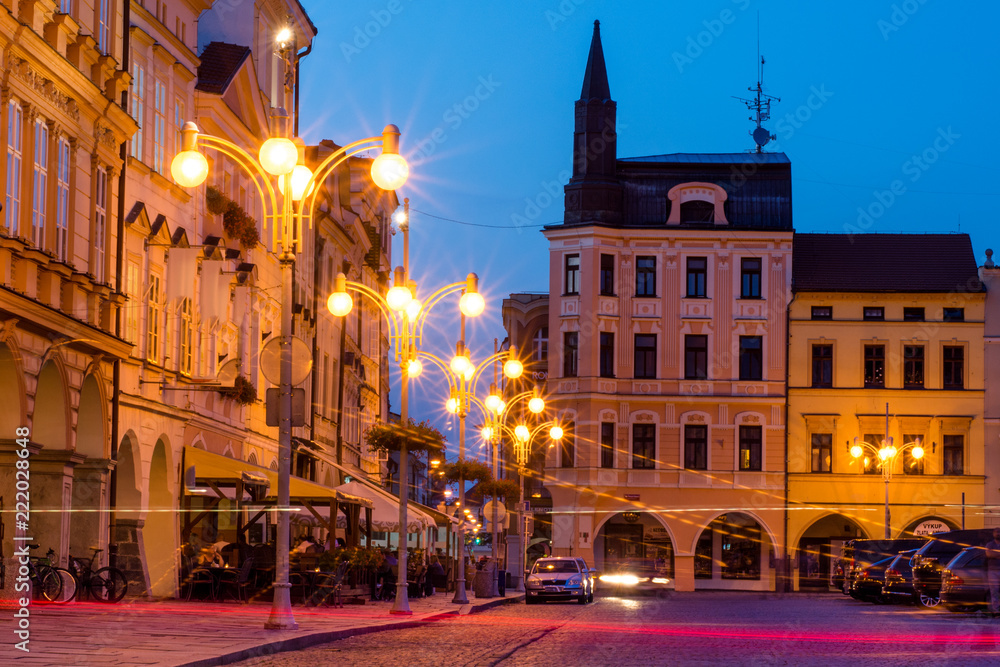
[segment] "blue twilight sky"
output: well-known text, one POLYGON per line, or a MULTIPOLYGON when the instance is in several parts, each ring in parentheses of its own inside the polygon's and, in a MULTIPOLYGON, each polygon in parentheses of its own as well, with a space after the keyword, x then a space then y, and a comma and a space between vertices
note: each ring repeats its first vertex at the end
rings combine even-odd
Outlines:
MULTIPOLYGON (((758 21, 766 91, 781 98, 767 126, 779 138, 767 148, 786 152, 792 163, 794 224, 797 231, 970 232, 980 264, 986 248, 1000 244, 992 232, 992 210, 1000 200, 998 152, 996 73, 1000 66, 995 30, 1000 14, 998 3, 875 0, 826 3, 767 0, 717 0, 698 2, 583 0, 520 0, 513 2, 382 0, 301 0, 319 31, 312 54, 302 62, 302 135, 311 143, 327 137, 341 143, 377 133, 390 121, 402 127, 402 151, 411 161, 411 179, 400 194, 412 200, 411 272, 422 286, 435 287, 477 271, 488 302, 488 315, 471 325, 467 340, 479 360, 492 352, 493 337, 503 339, 499 302, 512 291, 547 291, 547 244, 538 226, 562 220, 562 190, 571 166, 574 101, 579 97, 594 21, 599 18, 612 96, 618 103, 618 156, 623 157, 678 152, 739 152, 753 147, 747 110, 738 100, 757 79, 758 21)), ((432 419, 449 428, 439 408, 444 385, 429 377, 421 379, 411 417, 432 419)), ((458 335, 451 313, 435 322, 449 328, 429 337, 424 346, 445 356, 458 335)), ((401 255, 401 236, 396 237, 395 264, 401 255)))

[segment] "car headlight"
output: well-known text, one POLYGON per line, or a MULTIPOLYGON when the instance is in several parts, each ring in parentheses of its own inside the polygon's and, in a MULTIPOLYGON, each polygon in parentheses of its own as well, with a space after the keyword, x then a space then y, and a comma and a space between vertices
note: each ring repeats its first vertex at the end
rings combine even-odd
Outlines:
POLYGON ((629 586, 634 586, 641 582, 639 578, 633 575, 625 574, 612 574, 608 575, 601 575, 598 579, 604 583, 629 586))
POLYGON ((669 579, 667 578, 659 577, 655 577, 652 579, 652 583, 660 585, 665 585, 669 583, 669 579))
POLYGON ((532 588, 539 588, 543 586, 542 580, 538 577, 531 575, 533 576, 529 576, 526 582, 527 587, 532 588))
POLYGON ((566 585, 571 586, 577 586, 582 583, 582 579, 581 575, 573 575, 567 579, 566 585))

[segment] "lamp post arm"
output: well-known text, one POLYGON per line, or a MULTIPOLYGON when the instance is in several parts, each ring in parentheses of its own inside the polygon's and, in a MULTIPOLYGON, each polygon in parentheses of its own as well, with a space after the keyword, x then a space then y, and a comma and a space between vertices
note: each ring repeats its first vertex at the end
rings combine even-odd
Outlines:
POLYGON ((268 174, 263 169, 256 158, 236 144, 227 140, 213 135, 199 134, 197 139, 207 147, 212 148, 235 161, 250 177, 258 191, 265 209, 265 216, 273 220, 283 214, 277 203, 277 193, 268 174), (266 213, 269 204, 270 214, 266 213))
POLYGON ((477 384, 483 373, 487 368, 489 368, 497 361, 507 354, 506 351, 495 353, 483 360, 477 367, 470 382, 472 386, 472 392, 476 391, 477 384))
POLYGON ((441 359, 432 353, 422 350, 417 350, 417 359, 425 359, 430 361, 441 370, 448 380, 449 390, 457 386, 452 378, 453 374, 447 364, 441 359))
POLYGON ((313 206, 320 190, 317 186, 327 178, 346 160, 362 152, 376 147, 381 144, 382 137, 370 137, 349 144, 339 149, 324 159, 315 170, 303 189, 304 195, 302 199, 302 217, 308 219, 311 225, 313 206))
POLYGON ((440 288, 430 295, 427 300, 423 303, 418 320, 416 336, 418 340, 422 340, 424 325, 426 321, 426 316, 435 305, 448 295, 460 291, 465 288, 466 284, 464 281, 450 284, 440 288))
POLYGON ((396 338, 399 333, 399 323, 393 313, 387 306, 383 297, 374 290, 363 284, 353 281, 346 281, 345 286, 367 297, 377 305, 388 323, 391 337, 396 338))

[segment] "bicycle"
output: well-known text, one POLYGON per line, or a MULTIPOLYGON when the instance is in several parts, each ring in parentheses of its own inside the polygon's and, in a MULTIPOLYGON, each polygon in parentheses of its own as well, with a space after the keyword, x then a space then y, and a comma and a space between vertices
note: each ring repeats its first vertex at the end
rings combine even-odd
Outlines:
POLYGON ((78 597, 84 592, 88 593, 97 601, 107 603, 117 603, 127 594, 128 583, 123 572, 113 567, 105 567, 94 570, 93 566, 97 560, 97 555, 104 549, 92 548, 93 553, 90 559, 70 557, 70 563, 76 571, 78 583, 76 591, 78 597))
MULTIPOLYGON (((40 557, 29 556, 27 565, 28 569, 28 576, 31 583, 32 596, 36 599, 43 599, 50 602, 56 602, 60 600, 63 589, 63 581, 61 575, 48 563, 48 556, 44 559, 40 557)), ((39 544, 28 544, 29 549, 39 549, 39 544)), ((49 554, 55 553, 50 549, 49 554)))
MULTIPOLYGON (((67 603, 75 597, 78 584, 76 575, 69 569, 53 565, 56 554, 54 549, 50 548, 47 552, 44 558, 40 557, 29 557, 34 561, 37 568, 50 570, 55 572, 60 579, 61 583, 61 588, 55 599, 45 598, 54 603, 63 604, 67 603)), ((38 548, 38 545, 29 545, 30 548, 38 548)))

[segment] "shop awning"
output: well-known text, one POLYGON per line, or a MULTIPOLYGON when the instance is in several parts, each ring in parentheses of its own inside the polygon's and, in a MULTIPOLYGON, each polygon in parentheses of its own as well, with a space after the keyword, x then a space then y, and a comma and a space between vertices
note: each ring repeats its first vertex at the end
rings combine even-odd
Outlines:
MULTIPOLYGON (((372 526, 379 531, 392 532, 399 532, 399 499, 388 492, 355 480, 336 487, 337 491, 353 496, 359 496, 367 499, 373 503, 372 526)), ((436 527, 437 523, 434 518, 417 507, 411 501, 408 505, 407 520, 407 532, 416 532, 424 528, 436 527)), ((342 522, 342 518, 338 516, 338 525, 342 522)))
MULTIPOLYGON (((277 471, 189 446, 184 446, 184 481, 194 481, 194 489, 185 484, 184 495, 204 495, 204 491, 199 491, 201 485, 221 487, 235 486, 240 482, 246 487, 267 484, 266 492, 261 500, 274 502, 277 491, 277 471)), ((290 496, 292 505, 300 505, 307 501, 328 501, 335 500, 341 504, 351 504, 366 507, 374 507, 372 501, 359 495, 323 486, 319 484, 292 476, 290 480, 290 496)))

